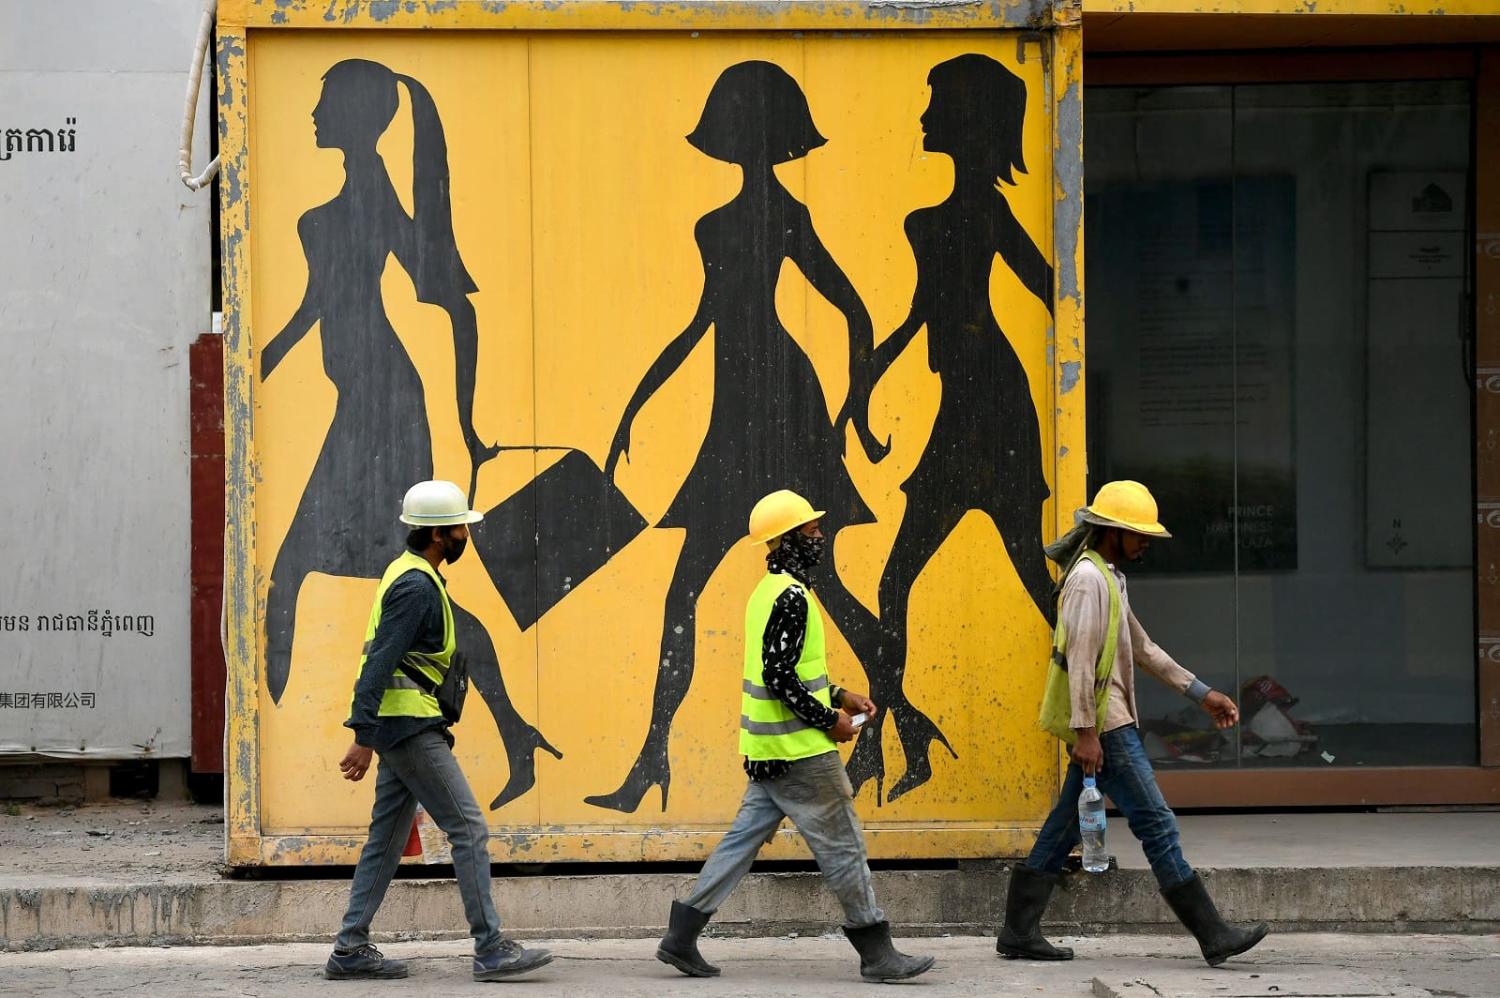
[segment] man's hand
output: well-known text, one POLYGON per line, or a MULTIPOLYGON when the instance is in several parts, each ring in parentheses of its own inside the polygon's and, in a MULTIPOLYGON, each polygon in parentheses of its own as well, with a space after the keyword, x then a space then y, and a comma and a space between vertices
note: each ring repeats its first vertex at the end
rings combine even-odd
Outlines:
POLYGON ((845 713, 852 716, 861 713, 865 713, 867 722, 875 717, 878 710, 877 705, 865 695, 847 690, 843 690, 840 706, 845 713))
POLYGON ((849 715, 841 712, 837 714, 837 720, 834 726, 826 732, 836 742, 847 742, 853 739, 857 734, 859 729, 853 725, 849 715))
POLYGON ((355 782, 360 781, 366 775, 372 760, 373 750, 353 742, 339 763, 339 767, 345 779, 355 782))
POLYGON ((1218 729, 1227 729, 1235 725, 1239 719, 1239 714, 1236 704, 1226 695, 1217 691, 1211 691, 1200 704, 1203 710, 1212 717, 1218 729))
POLYGON ((1072 760, 1078 764, 1086 776, 1093 776, 1104 767, 1104 755, 1097 731, 1091 727, 1084 729, 1077 729, 1077 740, 1070 753, 1072 760))

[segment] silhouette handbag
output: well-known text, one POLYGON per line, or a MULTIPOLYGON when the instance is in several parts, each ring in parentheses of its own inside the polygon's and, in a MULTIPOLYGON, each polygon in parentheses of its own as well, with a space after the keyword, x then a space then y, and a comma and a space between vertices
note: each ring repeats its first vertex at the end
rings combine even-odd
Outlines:
POLYGON ((467 661, 462 651, 455 651, 441 683, 434 683, 428 676, 404 659, 398 665, 398 670, 425 692, 435 697, 442 715, 450 725, 458 722, 461 716, 469 685, 467 661))
POLYGON ((644 519, 612 481, 585 453, 570 449, 566 454, 521 489, 487 512, 483 521, 470 526, 471 539, 492 581, 518 625, 524 631, 590 577, 647 527, 644 519))

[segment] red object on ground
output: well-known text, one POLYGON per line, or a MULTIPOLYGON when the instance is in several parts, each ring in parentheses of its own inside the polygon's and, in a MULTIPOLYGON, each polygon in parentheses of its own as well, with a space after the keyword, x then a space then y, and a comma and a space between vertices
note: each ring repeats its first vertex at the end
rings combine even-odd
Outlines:
POLYGON ((414 818, 412 827, 407 841, 402 854, 403 857, 419 856, 423 855, 423 850, 418 828, 418 820, 414 818))
POLYGON ((223 343, 220 335, 203 334, 189 347, 190 407, 190 550, 191 770, 198 773, 222 773, 226 674, 221 637, 225 502, 223 343))

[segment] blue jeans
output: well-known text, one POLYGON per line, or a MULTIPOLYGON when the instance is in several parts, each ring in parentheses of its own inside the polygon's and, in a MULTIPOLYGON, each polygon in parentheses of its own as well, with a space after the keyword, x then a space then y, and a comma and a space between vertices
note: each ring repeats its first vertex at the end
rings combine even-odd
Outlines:
MULTIPOLYGON (((1161 888, 1167 888, 1190 879, 1195 873, 1182 854, 1176 820, 1157 787, 1154 774, 1136 727, 1132 725, 1105 732, 1101 737, 1105 763, 1095 779, 1098 787, 1126 817, 1131 831, 1139 841, 1161 888)), ((1025 865, 1046 874, 1061 872, 1071 850, 1080 843, 1077 802, 1083 788, 1083 773, 1077 762, 1069 764, 1058 802, 1046 820, 1025 865)))
POLYGON ((355 868, 349 906, 334 946, 348 951, 368 942, 371 922, 397 869, 419 802, 448 837, 458 888, 479 956, 496 950, 502 941, 501 926, 491 894, 487 825, 468 784, 440 730, 432 728, 402 740, 379 755, 374 801, 368 839, 355 868))
POLYGON ((851 787, 838 752, 832 751, 792 763, 788 772, 775 780, 749 783, 733 824, 707 861, 685 904, 709 915, 716 912, 750 868, 762 845, 769 841, 785 817, 790 817, 812 852, 825 879, 841 902, 848 927, 862 928, 886 919, 876 903, 861 826, 853 809, 851 787))

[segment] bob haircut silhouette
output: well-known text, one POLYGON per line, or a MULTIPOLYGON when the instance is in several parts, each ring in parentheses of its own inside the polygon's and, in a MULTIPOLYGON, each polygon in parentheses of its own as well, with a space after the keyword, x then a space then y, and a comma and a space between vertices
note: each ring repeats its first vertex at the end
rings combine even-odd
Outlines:
POLYGON ((746 61, 727 68, 712 86, 696 129, 686 137, 688 142, 711 158, 742 165, 767 159, 773 165, 797 159, 827 142, 815 127, 805 95, 796 81, 782 68, 766 61, 746 61))
POLYGON ((988 173, 1005 183, 1015 184, 1014 172, 1027 173, 1023 158, 1023 129, 1026 104, 1026 84, 994 58, 979 54, 965 54, 938 64, 929 72, 928 83, 931 88, 931 131, 941 129, 943 150, 965 164, 984 165, 988 173))

